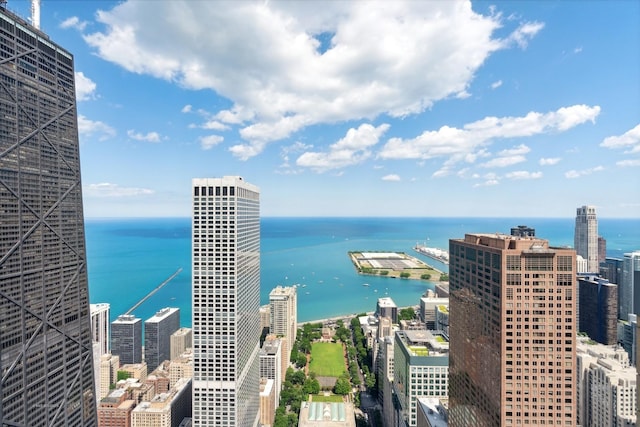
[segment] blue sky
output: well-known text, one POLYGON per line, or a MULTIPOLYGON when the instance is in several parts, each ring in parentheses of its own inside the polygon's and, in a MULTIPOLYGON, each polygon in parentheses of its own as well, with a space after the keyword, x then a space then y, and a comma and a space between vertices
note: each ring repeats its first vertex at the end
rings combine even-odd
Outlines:
MULTIPOLYGON (((640 217, 640 1, 456 2, 452 1, 328 2, 89 1, 42 0, 41 29, 75 56, 85 215, 91 217, 191 216, 191 178, 237 175, 260 187, 262 216, 446 216, 573 217, 577 206, 596 205, 600 217, 640 217)), ((29 17, 30 1, 9 0, 8 9, 29 17)))

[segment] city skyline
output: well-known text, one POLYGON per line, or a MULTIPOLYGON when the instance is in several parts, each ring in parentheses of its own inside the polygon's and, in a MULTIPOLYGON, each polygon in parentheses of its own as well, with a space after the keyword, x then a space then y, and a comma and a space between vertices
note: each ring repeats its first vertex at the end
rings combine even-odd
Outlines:
MULTIPOLYGON (((640 194, 609 191, 611 181, 638 188, 640 159, 640 56, 640 28, 635 24, 640 8, 638 2, 446 2, 372 3, 365 8, 354 2, 311 2, 225 3, 212 8, 205 2, 93 2, 55 1, 42 4, 41 26, 54 39, 63 41, 75 57, 85 208, 87 217, 190 216, 190 200, 186 196, 192 176, 239 175, 261 186, 264 216, 468 216, 472 204, 474 216, 570 217, 576 205, 595 205, 601 218, 640 216, 640 194), (546 204, 530 203, 530 194, 545 194, 546 204), (551 192, 561 183, 564 191, 551 192)), ((28 18, 30 2, 11 0, 6 7, 28 18)))

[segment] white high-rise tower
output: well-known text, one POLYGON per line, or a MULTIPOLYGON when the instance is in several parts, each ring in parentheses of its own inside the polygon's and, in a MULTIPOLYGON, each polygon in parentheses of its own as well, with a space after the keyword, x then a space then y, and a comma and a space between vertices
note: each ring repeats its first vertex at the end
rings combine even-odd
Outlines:
POLYGON ((580 273, 595 273, 599 272, 598 249, 598 225, 596 215, 596 210, 594 206, 582 206, 577 209, 574 239, 574 247, 577 254, 587 260, 587 267, 588 271, 580 273))
POLYGON ((192 181, 193 208, 192 221, 192 316, 194 365, 193 380, 193 427, 216 426, 235 426, 242 427, 257 426, 259 419, 259 354, 260 322, 259 314, 260 292, 260 241, 259 188, 247 183, 240 177, 228 176, 220 178, 197 178, 192 181))

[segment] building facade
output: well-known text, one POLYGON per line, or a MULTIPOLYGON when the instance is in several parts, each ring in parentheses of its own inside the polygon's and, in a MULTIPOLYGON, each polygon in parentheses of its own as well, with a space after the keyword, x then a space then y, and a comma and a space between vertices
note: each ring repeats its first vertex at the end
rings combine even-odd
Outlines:
MULTIPOLYGON (((283 336, 287 338, 287 342, 291 343, 295 342, 297 335, 297 291, 296 287, 286 287, 278 286, 271 291, 269 295, 270 333, 279 336, 283 336)), ((286 354, 287 359, 290 355, 286 354)))
POLYGON ((431 398, 446 399, 448 394, 449 348, 449 344, 443 336, 423 329, 419 330, 397 331, 395 335, 393 390, 397 400, 398 419, 403 421, 402 425, 417 427, 418 398, 431 398))
POLYGON ((607 345, 615 345, 618 341, 617 325, 618 321, 617 317, 618 311, 617 303, 618 301, 618 286, 596 276, 578 276, 579 302, 579 332, 585 332, 592 339, 599 343, 607 345))
POLYGON ((119 356, 121 364, 133 364, 142 362, 142 320, 132 315, 121 315, 111 323, 111 346, 112 354, 119 356))
POLYGON ((576 425, 575 367, 577 291, 575 265, 575 250, 551 248, 546 240, 494 234, 467 234, 464 239, 450 240, 450 315, 449 424, 454 427, 465 426, 507 426, 525 424, 549 424, 576 425))
POLYGON ((595 273, 599 272, 598 231, 598 224, 596 214, 596 208, 593 206, 582 206, 577 209, 575 223, 574 242, 574 246, 576 253, 584 258, 587 262, 587 271, 577 271, 580 273, 595 273))
POLYGON ((155 313, 155 315, 146 320, 144 325, 145 329, 144 337, 145 347, 145 352, 144 357, 149 370, 153 370, 159 366, 162 362, 171 358, 171 335, 180 328, 180 312, 179 308, 164 308, 155 313))
POLYGON ((92 333, 92 340, 100 344, 100 355, 106 354, 110 352, 109 332, 110 316, 110 304, 106 303, 100 303, 96 304, 90 304, 90 313, 92 333))
POLYGON ((72 54, 54 42, 44 33, 4 8, 4 2, 0 7, 0 209, 0 347, 0 424, 14 426, 95 426, 97 422, 94 381, 93 354, 90 322, 85 241, 74 74, 74 59, 72 54))
POLYGON ((629 320, 629 314, 639 314, 640 310, 640 291, 636 292, 636 285, 640 285, 640 250, 623 254, 622 265, 622 276, 619 284, 621 295, 621 309, 620 318, 624 320, 629 320))
POLYGON ((193 423, 194 427, 215 426, 230 426, 247 427, 257 425, 259 418, 259 359, 260 321, 259 317, 260 295, 260 242, 259 189, 238 177, 227 176, 222 178, 197 178, 192 181, 193 210, 192 223, 192 318, 194 363, 193 384, 193 423))
POLYGON ((630 365, 629 357, 625 350, 618 346, 611 346, 595 343, 587 338, 580 337, 577 347, 577 385, 578 417, 577 424, 583 426, 634 426, 636 421, 636 368, 630 365))
POLYGON ((284 379, 282 369, 283 362, 282 359, 282 342, 279 338, 265 340, 259 354, 260 366, 260 378, 270 379, 274 381, 274 388, 276 408, 280 400, 280 393, 284 379))
POLYGON ((392 323, 397 324, 398 322, 398 308, 396 304, 391 297, 383 297, 378 299, 376 305, 376 310, 375 314, 379 317, 387 317, 391 319, 392 323))
POLYGON ((179 329, 172 334, 170 338, 170 359, 172 360, 182 355, 186 351, 192 349, 192 329, 184 327, 179 329))
POLYGON ((117 373, 120 366, 119 357, 109 354, 103 354, 97 363, 99 367, 99 380, 97 381, 100 385, 100 387, 97 398, 98 402, 103 398, 107 396, 113 385, 115 385, 117 381, 117 373))

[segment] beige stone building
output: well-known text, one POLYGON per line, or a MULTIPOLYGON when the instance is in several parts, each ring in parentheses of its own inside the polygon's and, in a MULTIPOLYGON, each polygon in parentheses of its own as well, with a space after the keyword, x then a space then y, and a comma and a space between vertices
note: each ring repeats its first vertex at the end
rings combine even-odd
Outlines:
POLYGON ((450 318, 449 423, 452 427, 465 426, 505 426, 532 424, 576 425, 577 414, 576 381, 576 315, 577 305, 576 254, 572 249, 552 248, 545 239, 497 234, 467 234, 464 239, 450 239, 450 318))

